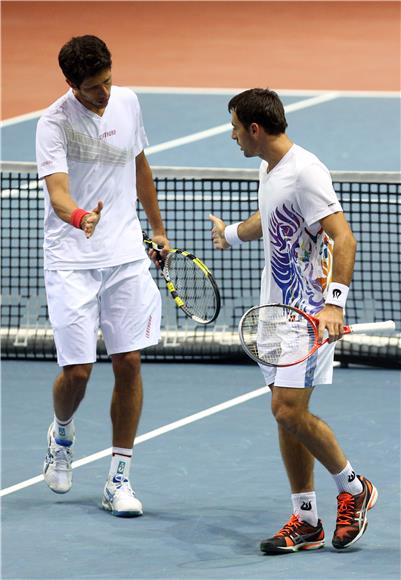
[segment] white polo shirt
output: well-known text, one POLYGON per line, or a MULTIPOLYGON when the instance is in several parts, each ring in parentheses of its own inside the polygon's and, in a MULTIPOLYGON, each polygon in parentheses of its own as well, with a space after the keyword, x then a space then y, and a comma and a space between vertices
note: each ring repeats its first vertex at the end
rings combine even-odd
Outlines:
POLYGON ((53 270, 88 269, 113 266, 144 258, 146 255, 142 241, 142 232, 136 210, 137 199, 135 158, 148 143, 144 129, 140 107, 137 96, 130 89, 113 86, 108 104, 102 117, 91 111, 78 102, 71 89, 48 108, 38 122, 36 138, 36 153, 39 178, 61 171, 68 174, 70 191, 78 206, 89 211, 95 208, 100 199, 104 204, 100 221, 92 237, 88 240, 82 231, 62 221, 53 210, 45 182, 44 255, 44 268, 53 270))
POLYGON ((333 242, 324 231, 319 220, 331 214, 343 211, 334 191, 329 171, 316 156, 295 144, 271 171, 267 173, 268 165, 264 160, 260 165, 259 206, 261 215, 265 257, 265 267, 262 275, 261 294, 261 304, 277 302, 295 306, 314 314, 323 307, 325 291, 331 278, 333 242))

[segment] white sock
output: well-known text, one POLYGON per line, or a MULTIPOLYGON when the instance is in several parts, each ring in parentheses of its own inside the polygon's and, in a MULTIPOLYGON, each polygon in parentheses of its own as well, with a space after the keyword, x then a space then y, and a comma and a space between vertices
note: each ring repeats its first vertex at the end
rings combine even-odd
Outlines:
POLYGON ((72 417, 66 421, 60 421, 54 414, 53 430, 54 428, 54 436, 57 442, 60 444, 72 443, 74 438, 75 432, 74 422, 72 417))
POLYGON ((339 493, 345 492, 353 495, 357 495, 363 491, 363 487, 361 482, 357 476, 349 461, 348 461, 344 469, 340 473, 332 475, 335 482, 337 486, 339 493))
POLYGON ((118 447, 112 447, 112 458, 109 473, 109 479, 111 479, 116 475, 123 475, 125 479, 129 479, 130 468, 133 450, 131 449, 120 448, 118 447))
POLYGON ((292 502, 293 506, 293 513, 299 516, 300 519, 312 525, 312 526, 316 526, 318 521, 318 517, 316 497, 316 493, 313 491, 311 492, 304 492, 291 495, 292 502))

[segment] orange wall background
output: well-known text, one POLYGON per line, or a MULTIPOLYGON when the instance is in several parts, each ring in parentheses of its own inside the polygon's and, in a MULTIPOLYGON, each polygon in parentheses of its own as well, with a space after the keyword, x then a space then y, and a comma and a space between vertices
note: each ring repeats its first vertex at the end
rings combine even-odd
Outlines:
POLYGON ((61 45, 72 36, 90 33, 103 37, 113 54, 113 75, 115 84, 132 85, 247 88, 253 86, 266 86, 283 89, 386 90, 400 90, 400 2, 302 2, 246 2, 242 1, 210 2, 135 2, 90 2, 24 2, 2 1, 2 75, 3 79, 2 116, 6 118, 43 108, 64 92, 66 85, 57 64, 57 56, 61 45))

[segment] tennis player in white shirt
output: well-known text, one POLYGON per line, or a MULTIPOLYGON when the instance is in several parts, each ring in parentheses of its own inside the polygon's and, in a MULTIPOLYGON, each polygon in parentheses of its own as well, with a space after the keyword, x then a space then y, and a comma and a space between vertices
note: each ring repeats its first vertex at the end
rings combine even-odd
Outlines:
POLYGON ((129 89, 112 85, 111 55, 105 43, 95 36, 87 35, 73 38, 63 46, 59 54, 59 64, 70 89, 46 110, 38 122, 36 144, 39 177, 44 179, 45 207, 44 234, 44 267, 49 316, 53 329, 58 361, 61 371, 53 386, 54 417, 48 431, 48 451, 44 465, 44 478, 51 491, 65 494, 72 486, 72 455, 75 438, 74 416, 83 398, 96 356, 96 346, 99 327, 102 332, 115 377, 110 411, 112 426, 112 457, 102 502, 103 507, 118 517, 142 516, 143 509, 131 486, 130 477, 133 444, 142 408, 142 384, 139 351, 158 342, 160 334, 161 303, 160 294, 149 272, 150 261, 145 252, 142 240, 142 229, 137 216, 136 203, 138 198, 144 208, 152 229, 152 237, 159 245, 169 246, 160 212, 151 171, 144 152, 147 141, 137 96, 129 89))
POLYGON ((308 409, 314 386, 332 382, 334 342, 341 337, 344 320, 343 312, 354 266, 356 242, 333 188, 329 172, 316 156, 291 141, 286 133, 287 124, 283 105, 276 93, 267 89, 249 89, 232 98, 228 105, 233 126, 232 137, 238 144, 246 157, 260 157, 259 210, 245 221, 227 226, 219 217, 211 215, 213 240, 216 248, 224 249, 263 237, 265 261, 261 284, 260 304, 282 303, 300 308, 318 317, 320 338, 326 330, 331 340, 305 362, 291 367, 277 368, 263 366, 262 370, 266 383, 272 390, 272 412, 277 422, 280 448, 290 485, 293 512, 288 522, 274 535, 261 542, 261 550, 267 554, 285 553, 322 548, 325 542, 323 526, 318 513, 314 481, 314 464, 315 458, 331 473, 338 490, 337 520, 332 542, 335 549, 344 549, 359 539, 367 528, 367 511, 375 505, 378 494, 376 488, 367 478, 357 475, 329 426, 308 409))

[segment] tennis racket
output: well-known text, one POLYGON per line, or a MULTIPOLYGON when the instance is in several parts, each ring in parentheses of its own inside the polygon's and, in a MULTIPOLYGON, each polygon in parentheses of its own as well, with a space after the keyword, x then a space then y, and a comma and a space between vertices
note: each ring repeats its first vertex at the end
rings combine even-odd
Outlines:
POLYGON ((212 274, 205 264, 199 259, 189 252, 177 249, 170 249, 166 257, 162 257, 160 253, 163 248, 159 246, 148 237, 147 233, 143 231, 143 239, 146 246, 158 252, 161 274, 164 279, 168 291, 178 307, 190 318, 198 324, 209 324, 217 318, 221 305, 220 293, 212 274))
MULTIPOLYGON (((244 350, 249 357, 257 362, 268 366, 279 367, 288 367, 301 363, 311 356, 322 346, 328 342, 328 336, 319 344, 318 339, 318 331, 319 319, 297 308, 280 304, 267 304, 249 309, 242 317, 239 324, 239 334, 241 343, 244 350)), ((395 329, 395 324, 392 320, 384 322, 357 324, 350 326, 344 326, 343 330, 344 334, 369 332, 395 329)))

